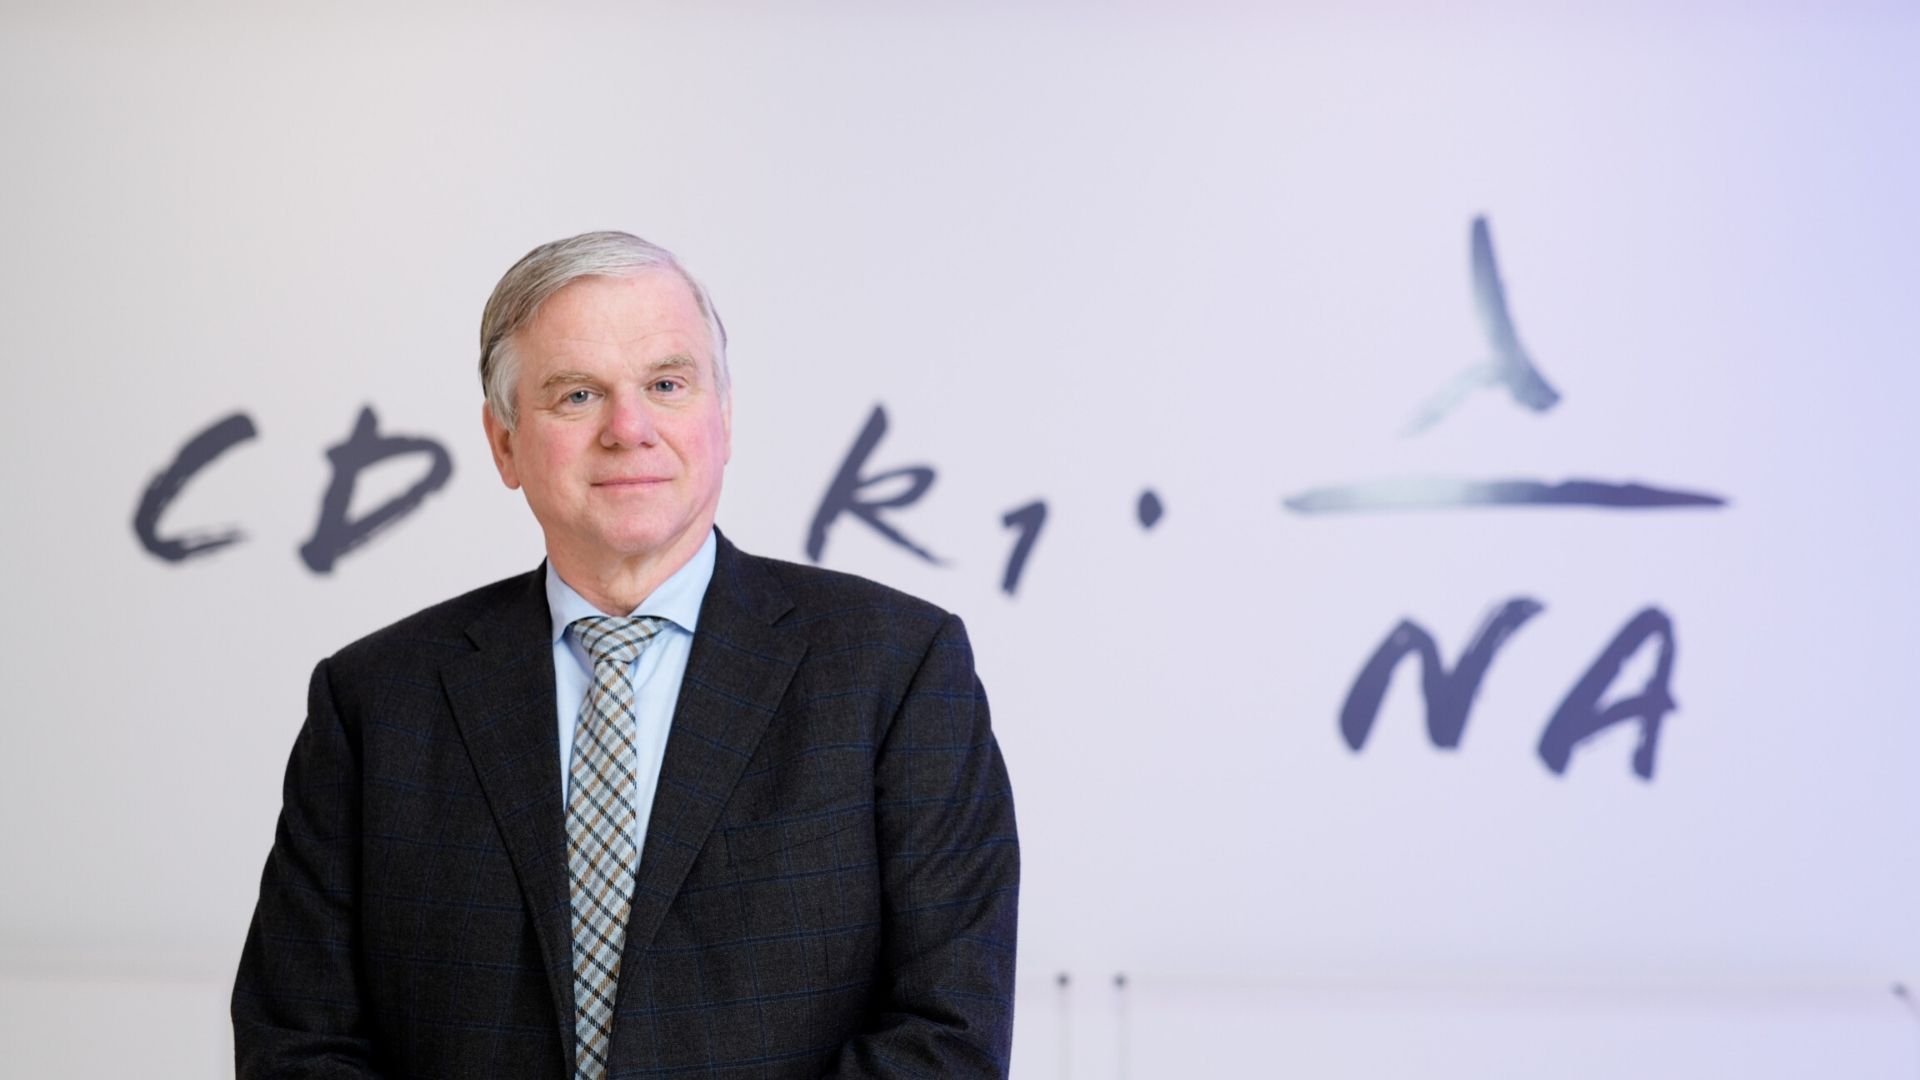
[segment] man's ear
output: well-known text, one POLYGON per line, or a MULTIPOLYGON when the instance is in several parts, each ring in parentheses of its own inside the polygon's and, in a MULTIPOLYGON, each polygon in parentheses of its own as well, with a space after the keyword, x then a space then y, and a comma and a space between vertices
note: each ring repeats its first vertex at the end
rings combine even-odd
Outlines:
POLYGON ((732 397, 730 387, 722 402, 723 428, 725 443, 723 458, 723 464, 731 462, 731 419, 732 397))
POLYGON ((516 489, 520 487, 515 460, 513 456, 513 433, 495 415, 489 404, 482 402, 483 425, 495 465, 504 484, 510 489, 516 489))

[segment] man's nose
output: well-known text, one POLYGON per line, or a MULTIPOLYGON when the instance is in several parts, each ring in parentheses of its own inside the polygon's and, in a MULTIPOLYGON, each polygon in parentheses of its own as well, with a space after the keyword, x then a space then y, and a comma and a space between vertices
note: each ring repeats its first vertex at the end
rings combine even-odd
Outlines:
POLYGON ((610 448, 650 445, 656 440, 657 434, 649 403, 640 395, 616 395, 610 401, 610 409, 601 439, 603 446, 610 448))

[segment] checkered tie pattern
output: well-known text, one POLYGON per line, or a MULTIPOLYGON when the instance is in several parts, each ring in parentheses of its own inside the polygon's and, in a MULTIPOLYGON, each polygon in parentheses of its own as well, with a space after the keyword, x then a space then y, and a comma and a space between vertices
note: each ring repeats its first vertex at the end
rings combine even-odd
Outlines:
POLYGON ((632 834, 635 821, 635 695, 627 676, 628 667, 668 622, 664 618, 595 616, 575 620, 570 626, 593 658, 593 681, 574 730, 567 811, 568 858, 577 1043, 575 1080, 602 1080, 606 1073, 621 955, 639 854, 632 834))

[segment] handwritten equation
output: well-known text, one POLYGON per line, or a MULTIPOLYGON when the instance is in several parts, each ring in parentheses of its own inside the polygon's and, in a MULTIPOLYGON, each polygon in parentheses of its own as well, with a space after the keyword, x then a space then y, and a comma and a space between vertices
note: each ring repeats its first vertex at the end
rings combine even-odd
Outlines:
MULTIPOLYGON (((341 559, 418 510, 452 475, 452 459, 441 443, 428 437, 383 434, 372 407, 362 408, 345 439, 325 450, 332 472, 311 532, 297 550, 310 572, 330 575, 341 559), (405 456, 418 457, 426 468, 408 489, 355 518, 349 512, 358 475, 374 464, 405 456)), ((1663 722, 1677 707, 1671 690, 1676 646, 1674 620, 1657 606, 1646 605, 1628 619, 1571 687, 1545 724, 1536 751, 1545 769, 1562 776, 1579 745, 1619 724, 1639 727, 1632 772, 1651 781, 1663 722), (1649 642, 1656 648, 1654 671, 1645 684, 1625 697, 1612 694, 1625 662, 1649 642)), ((1581 478, 1552 481, 1532 477, 1440 478, 1422 476, 1320 486, 1279 498, 1281 508, 1300 516, 1379 511, 1435 511, 1495 507, 1582 507, 1616 510, 1721 509, 1729 504, 1719 493, 1581 478)), ((1480 686, 1501 646, 1545 606, 1533 598, 1517 597, 1498 604, 1449 669, 1431 633, 1410 618, 1397 623, 1363 663, 1338 713, 1337 732, 1352 752, 1364 751, 1393 673, 1409 657, 1418 661, 1429 739, 1436 749, 1457 750, 1480 686)), ((851 520, 914 558, 939 566, 948 565, 924 542, 909 535, 901 515, 930 495, 939 474, 933 464, 875 465, 890 424, 884 404, 875 403, 829 482, 807 528, 803 546, 807 559, 820 563, 834 529, 851 520)), ((1471 393, 1503 389, 1520 408, 1545 414, 1562 399, 1519 339, 1485 217, 1474 218, 1468 235, 1471 288, 1488 355, 1451 378, 1419 406, 1400 432, 1415 438, 1446 420, 1471 393)), ((168 534, 161 531, 161 517, 191 479, 227 452, 259 435, 251 417, 239 411, 219 419, 191 437, 142 492, 133 515, 133 534, 147 553, 171 564, 214 554, 244 540, 239 527, 168 534)), ((1006 597, 1015 597, 1048 522, 1048 503, 1039 498, 1004 510, 999 523, 1013 535, 997 583, 1006 597)), ((1135 517, 1140 529, 1153 530, 1170 512, 1159 492, 1147 487, 1136 497, 1135 517)))

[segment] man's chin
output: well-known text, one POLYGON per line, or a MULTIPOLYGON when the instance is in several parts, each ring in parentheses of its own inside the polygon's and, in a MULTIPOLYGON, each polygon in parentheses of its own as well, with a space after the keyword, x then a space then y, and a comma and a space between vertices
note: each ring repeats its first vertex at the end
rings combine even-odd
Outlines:
POLYGON ((598 553, 609 562, 624 562, 645 561, 670 555, 678 551, 698 546, 693 537, 697 532, 704 538, 704 531, 693 524, 672 528, 665 527, 623 530, 604 536, 598 546, 598 553))

